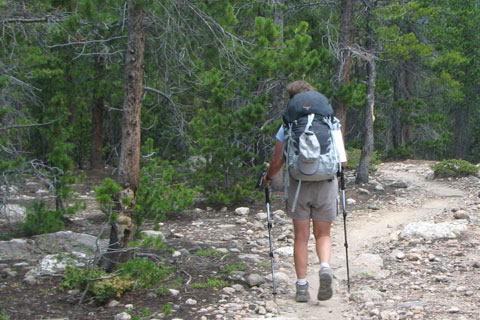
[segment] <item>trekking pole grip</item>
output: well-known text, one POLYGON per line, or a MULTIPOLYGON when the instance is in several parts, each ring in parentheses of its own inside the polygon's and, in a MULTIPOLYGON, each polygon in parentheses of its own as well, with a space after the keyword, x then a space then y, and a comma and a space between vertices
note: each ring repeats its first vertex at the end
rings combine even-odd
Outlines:
POLYGON ((270 203, 270 192, 269 187, 266 187, 265 190, 266 203, 270 203))
POLYGON ((344 173, 342 170, 340 173, 340 178, 341 190, 345 190, 345 180, 344 173))

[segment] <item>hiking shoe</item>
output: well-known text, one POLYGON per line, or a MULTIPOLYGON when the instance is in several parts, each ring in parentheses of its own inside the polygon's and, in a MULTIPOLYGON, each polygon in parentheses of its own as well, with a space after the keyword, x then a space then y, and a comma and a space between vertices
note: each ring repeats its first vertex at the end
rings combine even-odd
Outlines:
POLYGON ((333 276, 331 268, 326 267, 322 267, 319 273, 320 283, 320 285, 317 297, 317 299, 322 301, 327 300, 331 298, 333 294, 332 284, 332 280, 333 276))
POLYGON ((297 282, 296 287, 296 294, 295 301, 298 302, 308 302, 310 297, 309 294, 309 287, 307 282, 305 285, 299 285, 297 282))

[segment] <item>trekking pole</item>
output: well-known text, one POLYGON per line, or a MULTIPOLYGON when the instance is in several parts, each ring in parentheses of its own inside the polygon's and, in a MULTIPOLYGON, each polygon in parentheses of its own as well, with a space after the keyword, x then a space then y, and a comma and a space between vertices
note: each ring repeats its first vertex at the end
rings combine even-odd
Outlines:
POLYGON ((348 248, 347 233, 346 222, 346 218, 347 214, 346 210, 345 189, 345 181, 344 174, 343 170, 339 172, 342 195, 343 218, 344 226, 344 234, 345 242, 344 244, 346 252, 346 261, 347 275, 347 279, 348 293, 350 293, 350 274, 349 269, 348 248))
MULTIPOLYGON (((272 231, 271 233, 272 228, 272 224, 270 212, 270 191, 269 187, 265 187, 266 208, 267 210, 267 225, 269 237, 269 243, 270 249, 269 254, 271 262, 272 282, 273 290, 272 292, 274 300, 276 304, 276 298, 277 292, 275 283, 274 272, 274 257, 273 248, 272 231)), ((257 187, 260 188, 263 186, 263 179, 267 171, 265 170, 264 170, 261 175, 258 182, 257 187)))

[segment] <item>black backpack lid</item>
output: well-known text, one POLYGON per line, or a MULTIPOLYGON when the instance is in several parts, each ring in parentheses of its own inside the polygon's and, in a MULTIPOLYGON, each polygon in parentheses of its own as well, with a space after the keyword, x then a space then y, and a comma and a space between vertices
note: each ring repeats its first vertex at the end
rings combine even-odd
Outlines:
POLYGON ((290 123, 300 118, 300 117, 307 116, 312 113, 325 117, 333 116, 334 114, 333 109, 325 96, 320 93, 316 91, 310 91, 297 94, 292 98, 288 104, 287 110, 283 113, 283 119, 284 123, 290 123))

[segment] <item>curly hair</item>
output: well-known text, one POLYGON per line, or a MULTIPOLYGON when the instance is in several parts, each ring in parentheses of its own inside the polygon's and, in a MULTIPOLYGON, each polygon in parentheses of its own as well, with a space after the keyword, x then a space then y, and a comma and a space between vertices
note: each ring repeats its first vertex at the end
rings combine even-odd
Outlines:
POLYGON ((304 92, 310 91, 314 91, 315 90, 313 86, 308 83, 307 81, 301 80, 297 80, 292 82, 287 85, 287 90, 291 99, 292 98, 297 94, 304 92))

